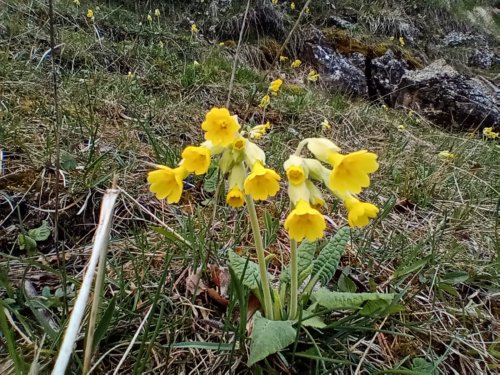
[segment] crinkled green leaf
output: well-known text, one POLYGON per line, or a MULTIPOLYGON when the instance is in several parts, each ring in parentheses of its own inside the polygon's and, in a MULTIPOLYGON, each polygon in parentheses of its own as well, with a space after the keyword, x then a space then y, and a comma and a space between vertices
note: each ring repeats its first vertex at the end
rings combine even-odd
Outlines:
POLYGON ((297 333, 294 327, 292 321, 281 321, 269 320, 265 318, 258 311, 255 315, 252 335, 251 340, 250 353, 248 361, 248 366, 251 366, 264 358, 285 348, 290 345, 295 341, 297 333))
POLYGON ((321 251, 313 264, 312 274, 320 281, 321 285, 325 285, 333 276, 338 266, 339 262, 349 238, 349 230, 346 226, 339 229, 332 239, 329 241, 321 251))
POLYGON ((203 189, 205 192, 212 193, 216 191, 217 185, 219 178, 219 172, 218 174, 219 169, 216 167, 210 167, 209 171, 207 172, 206 177, 204 180, 203 189))
POLYGON ((348 293, 331 291, 325 288, 322 288, 312 293, 311 299, 319 305, 330 310, 345 309, 357 309, 364 303, 368 301, 376 301, 381 300, 390 303, 394 297, 394 293, 348 293))
MULTIPOLYGON (((230 249, 228 253, 229 263, 230 267, 234 270, 235 273, 245 286, 252 290, 258 289, 259 285, 260 277, 259 272, 259 268, 257 264, 245 258, 238 255, 231 250, 230 249)), ((271 279, 270 274, 267 278, 271 279)))
POLYGON ((37 228, 32 229, 28 231, 28 236, 32 238, 33 240, 38 242, 47 240, 49 237, 51 233, 51 229, 48 224, 44 219, 41 226, 37 228))
POLYGON ((37 246, 36 241, 28 235, 20 234, 18 236, 18 243, 21 250, 26 250, 29 252, 36 250, 37 246))
MULTIPOLYGON (((311 272, 311 267, 314 255, 316 251, 316 242, 305 240, 299 245, 297 251, 299 280, 299 284, 302 283, 311 272)), ((287 284, 291 282, 290 275, 290 266, 289 266, 283 270, 280 277, 282 282, 287 284)))
POLYGON ((347 276, 343 273, 342 273, 339 278, 337 285, 338 285, 339 291, 344 292, 349 292, 353 293, 357 291, 357 287, 355 283, 347 276))
POLYGON ((360 313, 361 316, 372 316, 380 314, 386 311, 390 305, 390 301, 379 299, 375 300, 371 300, 366 302, 363 306, 359 313, 360 313))

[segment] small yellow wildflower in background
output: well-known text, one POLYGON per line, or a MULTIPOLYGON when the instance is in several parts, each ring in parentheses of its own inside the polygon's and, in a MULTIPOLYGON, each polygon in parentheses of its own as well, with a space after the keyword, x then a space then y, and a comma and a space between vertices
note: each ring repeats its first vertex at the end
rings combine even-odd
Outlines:
POLYGON ((265 124, 258 125, 252 128, 249 133, 249 137, 252 139, 254 139, 259 140, 262 136, 266 134, 267 130, 270 129, 271 126, 270 121, 266 121, 268 122, 265 124))
POLYGON ((344 201, 344 204, 348 211, 348 222, 351 227, 358 227, 360 228, 368 224, 370 218, 375 218, 379 212, 379 209, 371 203, 362 202, 352 196, 348 196, 344 201))
POLYGON ((490 139, 495 139, 499 137, 500 136, 500 132, 494 132, 492 127, 487 127, 483 129, 483 135, 490 139))
POLYGON ((300 67, 301 63, 302 64, 301 60, 297 59, 293 61, 291 65, 291 68, 295 69, 299 67, 300 67))
POLYGON ((390 41, 394 41, 395 37, 393 36, 392 35, 389 39, 390 41))
POLYGON ((160 15, 160 11, 157 7, 157 9, 155 9, 154 14, 156 17, 160 17, 161 13, 160 15))
POLYGON ((279 60, 280 62, 284 62, 288 61, 288 57, 283 55, 280 55, 279 60))
POLYGON ((277 95, 283 83, 284 82, 280 79, 275 79, 277 80, 272 81, 269 87, 269 91, 274 95, 277 95))
POLYGON ((240 128, 240 126, 237 121, 229 112, 226 108, 218 108, 214 107, 206 115, 205 120, 202 124, 202 128, 205 132, 205 139, 212 142, 215 145, 227 146, 231 144, 235 138, 236 134, 240 128))
POLYGON ((405 41, 403 36, 402 36, 400 37, 399 38, 399 42, 400 46, 404 47, 403 46, 405 45, 405 41))
POLYGON ((272 0, 272 4, 275 5, 279 4, 278 3, 278 0, 272 0))
POLYGON ((194 35, 195 34, 199 32, 199 30, 196 24, 193 23, 191 26, 191 31, 194 35))
POLYGON ((78 0, 74 0, 73 2, 78 8, 80 5, 80 1, 78 0))
POLYGON ((291 10, 295 10, 296 8, 295 4, 293 1, 290 5, 291 10))
POLYGON ((151 15, 149 13, 147 16, 147 20, 150 24, 152 21, 153 20, 151 15))
POLYGON ((438 155, 442 160, 446 161, 450 161, 456 158, 455 154, 452 153, 446 150, 438 153, 438 155))
POLYGON ((388 106, 384 104, 383 103, 382 108, 385 110, 383 111, 388 111, 388 106))
POLYGON ((301 241, 305 238, 312 241, 323 237, 324 231, 326 228, 326 223, 322 214, 317 210, 311 207, 309 203, 304 200, 300 200, 288 216, 285 221, 284 227, 288 232, 291 238, 296 241, 301 241))
POLYGON ((92 20, 94 20, 94 13, 92 9, 90 7, 87 11, 86 17, 92 20))
POLYGON ((259 105, 259 108, 263 109, 267 108, 267 107, 270 103, 270 96, 266 94, 266 95, 263 96, 259 105))
POLYGON ((325 117, 324 119, 321 123, 322 129, 325 130, 331 129, 331 126, 329 122, 325 117))
POLYGON ((308 73, 308 77, 307 79, 312 82, 316 82, 319 78, 320 77, 319 73, 318 73, 313 69, 308 73))
POLYGON ((222 47, 226 45, 225 44, 224 42, 220 42, 219 45, 220 46, 222 47))
POLYGON ((305 8, 305 13, 308 14, 310 14, 310 8, 308 7, 305 8))
POLYGON ((399 131, 403 131, 406 130, 406 126, 402 124, 400 124, 399 126, 398 124, 398 129, 399 131))
POLYGON ((129 80, 133 80, 135 76, 130 70, 127 75, 127 79, 129 80))

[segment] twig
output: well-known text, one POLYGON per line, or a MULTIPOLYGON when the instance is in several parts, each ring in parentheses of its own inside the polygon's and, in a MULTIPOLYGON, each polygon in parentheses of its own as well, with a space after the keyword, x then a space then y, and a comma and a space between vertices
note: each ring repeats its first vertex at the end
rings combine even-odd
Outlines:
POLYGON ((89 296, 96 268, 99 258, 108 244, 112 221, 115 202, 119 194, 119 190, 115 189, 108 189, 103 198, 99 222, 94 241, 91 257, 88 263, 87 270, 85 275, 73 309, 59 353, 52 374, 55 375, 64 375, 76 341, 89 296))

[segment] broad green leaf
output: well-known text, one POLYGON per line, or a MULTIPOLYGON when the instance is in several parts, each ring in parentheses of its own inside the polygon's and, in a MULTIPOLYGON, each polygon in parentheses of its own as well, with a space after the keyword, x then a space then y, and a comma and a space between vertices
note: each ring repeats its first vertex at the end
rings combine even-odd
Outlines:
MULTIPOLYGON (((305 240, 297 247, 298 268, 299 278, 299 284, 301 284, 311 272, 311 267, 314 255, 316 251, 316 242, 305 240)), ((280 278, 282 283, 290 284, 290 265, 282 271, 280 278)))
POLYGON ((32 238, 33 240, 38 242, 47 240, 49 237, 51 233, 51 229, 48 224, 44 219, 41 226, 37 228, 29 230, 28 232, 28 236, 32 238))
POLYGON ((425 359, 421 358, 414 358, 413 361, 412 371, 419 371, 423 374, 434 375, 438 373, 436 369, 437 366, 435 364, 427 362, 425 359))
POLYGON ((372 316, 384 313, 388 308, 390 305, 390 301, 389 301, 378 299, 379 300, 374 300, 368 301, 365 303, 360 311, 360 315, 363 316, 372 316))
POLYGON ((266 357, 283 349, 290 345, 295 341, 297 333, 293 325, 293 321, 281 321, 269 320, 265 318, 258 311, 255 315, 252 335, 251 340, 250 353, 248 361, 248 366, 251 366, 266 357))
POLYGON ((437 285, 439 289, 457 298, 461 296, 460 295, 459 292, 451 285, 443 282, 437 285))
POLYGON ((381 300, 390 303, 394 297, 394 293, 383 294, 385 293, 347 293, 331 291, 325 288, 321 288, 311 295, 312 300, 321 306, 330 310, 343 309, 357 309, 364 303, 368 301, 374 301, 381 300))
POLYGON ((321 282, 321 285, 325 285, 333 276, 338 266, 339 262, 349 238, 349 230, 346 226, 339 229, 332 239, 329 241, 321 251, 313 264, 312 274, 321 282))
MULTIPOLYGON (((229 249, 228 255, 229 259, 229 263, 231 267, 242 282, 246 286, 251 290, 258 289, 259 285, 260 277, 259 272, 259 268, 257 264, 251 261, 246 258, 238 256, 235 252, 229 249)), ((270 274, 267 278, 271 279, 270 274)))
POLYGON ((321 329, 326 327, 327 326, 321 316, 315 315, 317 316, 306 317, 303 321, 302 319, 301 325, 307 327, 311 327, 321 329))
POLYGON ((29 236, 23 234, 19 234, 18 237, 18 243, 21 250, 26 250, 29 252, 36 250, 37 246, 36 241, 29 236))
POLYGON ((338 287, 341 292, 348 292, 353 293, 357 291, 357 287, 355 283, 347 276, 343 273, 342 273, 339 278, 338 283, 338 287))

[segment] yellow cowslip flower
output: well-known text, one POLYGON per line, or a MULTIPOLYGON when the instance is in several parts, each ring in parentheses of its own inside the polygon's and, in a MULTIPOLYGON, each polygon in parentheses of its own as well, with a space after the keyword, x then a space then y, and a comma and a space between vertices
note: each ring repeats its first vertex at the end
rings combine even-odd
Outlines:
POLYGON ((270 96, 266 94, 266 95, 263 96, 259 105, 259 108, 264 109, 266 109, 270 103, 270 96))
POLYGON ((354 227, 358 227, 360 228, 367 225, 370 218, 375 218, 380 210, 376 206, 370 203, 362 202, 352 196, 348 196, 344 201, 344 204, 348 211, 348 220, 349 226, 354 227))
POLYGON ((303 158, 296 155, 292 155, 284 162, 284 168, 286 172, 287 178, 290 184, 297 186, 303 184, 308 177, 308 173, 303 162, 303 158))
POLYGON ((194 33, 194 34, 199 32, 199 30, 196 24, 193 23, 191 26, 191 32, 194 33))
POLYGON ((499 132, 494 132, 492 127, 487 127, 483 129, 483 136, 484 134, 487 138, 494 139, 498 138, 500 134, 499 132))
POLYGON ((190 173, 182 166, 174 169, 161 165, 156 165, 157 169, 148 173, 148 177, 147 179, 150 184, 150 191, 155 194, 158 199, 166 199, 169 204, 178 202, 182 194, 184 184, 182 180, 190 173))
POLYGON ((229 191, 226 196, 226 203, 230 206, 234 208, 238 208, 243 206, 245 202, 244 194, 238 186, 233 186, 229 191))
POLYGON ((245 161, 249 166, 253 166, 258 162, 263 165, 264 165, 266 161, 264 152, 259 146, 254 143, 250 141, 247 141, 245 152, 245 161))
POLYGON ((309 138, 307 142, 307 146, 309 150, 317 159, 326 163, 329 163, 333 153, 337 153, 341 150, 336 144, 325 138, 309 138))
POLYGON ((297 59, 293 61, 291 65, 291 68, 296 69, 294 68, 298 68, 302 63, 301 60, 297 59))
POLYGON ((378 156, 365 150, 361 150, 345 155, 337 153, 332 153, 329 161, 333 168, 328 181, 328 187, 332 190, 337 191, 341 193, 348 192, 355 194, 361 192, 362 188, 369 187, 370 183, 369 174, 375 172, 379 166, 376 160, 378 156))
POLYGON ((279 4, 278 3, 278 0, 272 0, 272 4, 275 5, 279 4))
POLYGON ((331 129, 331 126, 329 122, 325 117, 324 119, 321 123, 322 129, 325 130, 331 129))
POLYGON ((134 73, 133 74, 130 70, 127 75, 127 79, 129 80, 133 80, 135 76, 134 73))
POLYGON ((92 9, 90 8, 88 8, 86 16, 88 17, 86 18, 94 19, 94 13, 92 9))
POLYGON ((202 124, 202 128, 205 132, 205 139, 211 141, 214 146, 220 145, 225 146, 231 144, 234 140, 240 127, 236 119, 230 115, 228 109, 213 107, 206 115, 205 120, 202 124))
POLYGON ((400 131, 404 131, 406 128, 406 126, 402 124, 398 125, 398 130, 400 131))
POLYGON ((455 154, 452 153, 446 150, 438 153, 438 155, 442 160, 446 161, 450 161, 456 158, 455 154))
POLYGON ((319 78, 320 77, 319 73, 317 73, 313 68, 308 74, 308 75, 307 79, 312 82, 316 82, 319 78))
POLYGON ((197 175, 203 174, 207 172, 210 165, 211 157, 210 151, 208 148, 201 146, 187 146, 183 151, 181 155, 182 159, 181 165, 189 172, 193 172, 197 175))
POLYGON ((280 176, 273 170, 264 167, 260 162, 256 162, 252 167, 252 171, 245 180, 244 185, 245 194, 251 195, 254 200, 264 200, 275 195, 279 190, 279 184, 280 176))
POLYGON ((283 83, 284 82, 280 79, 275 79, 277 80, 272 81, 269 87, 269 90, 272 94, 277 95, 283 83))
POLYGON ((149 13, 147 16, 147 20, 150 24, 152 21, 153 20, 151 15, 149 13))
POLYGON ((267 121, 266 124, 257 125, 249 130, 249 137, 252 139, 256 139, 256 140, 260 139, 263 135, 265 135, 268 129, 270 129, 271 125, 269 121, 267 121))
POLYGON ((308 7, 306 7, 304 11, 305 11, 306 14, 310 14, 310 8, 308 7))
POLYGON ((283 55, 280 55, 279 60, 280 62, 284 62, 288 61, 288 57, 283 55))
POLYGON ((400 36, 399 39, 399 43, 402 48, 405 44, 405 41, 403 36, 400 36))
POLYGON ((293 1, 290 5, 291 10, 295 10, 296 8, 295 4, 293 1))
POLYGON ((295 207, 286 218, 284 226, 292 239, 299 242, 306 238, 311 241, 313 241, 323 237, 326 226, 326 223, 324 218, 319 211, 311 207, 308 201, 300 200, 295 207))
POLYGON ((239 136, 241 137, 236 138, 232 144, 232 148, 237 151, 242 151, 245 149, 247 140, 243 137, 239 136))
POLYGON ((219 45, 220 46, 222 47, 226 45, 225 44, 224 42, 220 42, 219 45))
POLYGON ((73 2, 78 8, 80 5, 80 1, 78 0, 74 0, 73 2))
POLYGON ((161 13, 160 15, 160 11, 157 7, 157 9, 155 9, 154 14, 156 17, 160 17, 161 13))
POLYGON ((322 207, 326 205, 322 194, 318 187, 316 187, 312 181, 306 179, 305 183, 307 188, 309 192, 309 201, 312 207, 318 210, 322 207))

